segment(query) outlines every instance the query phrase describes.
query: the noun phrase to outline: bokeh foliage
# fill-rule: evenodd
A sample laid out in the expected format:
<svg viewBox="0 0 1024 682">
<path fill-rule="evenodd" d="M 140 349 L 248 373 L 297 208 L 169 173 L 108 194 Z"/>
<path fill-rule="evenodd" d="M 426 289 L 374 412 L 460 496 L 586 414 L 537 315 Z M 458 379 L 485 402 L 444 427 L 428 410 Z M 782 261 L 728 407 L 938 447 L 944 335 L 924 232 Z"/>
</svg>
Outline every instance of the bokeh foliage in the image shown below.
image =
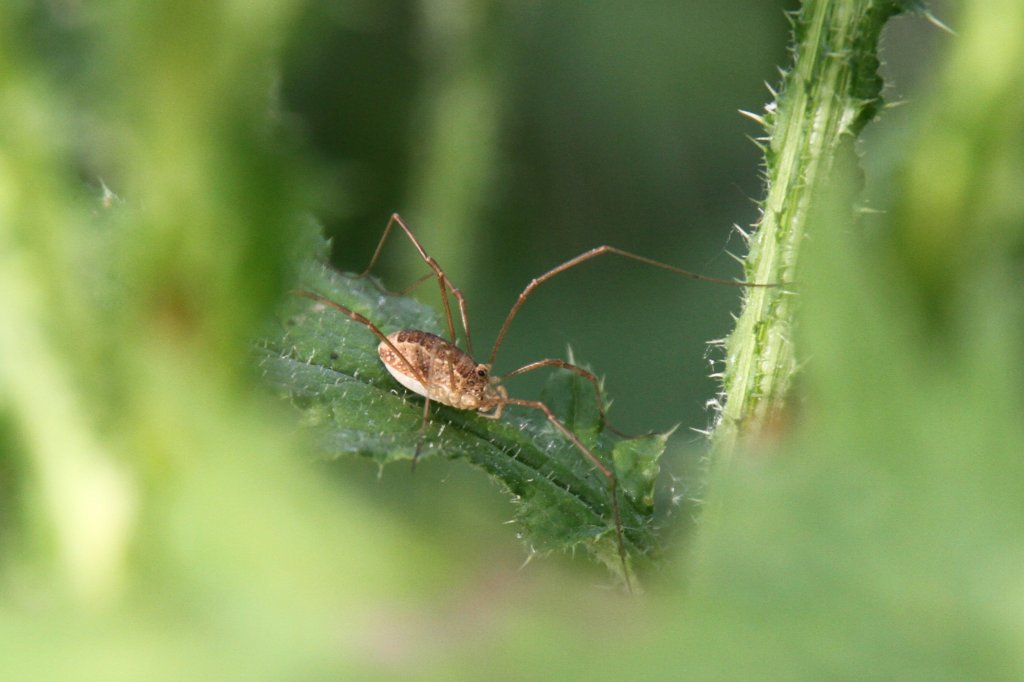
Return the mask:
<svg viewBox="0 0 1024 682">
<path fill-rule="evenodd" d="M 870 213 L 851 224 L 840 183 L 835 204 L 822 203 L 806 253 L 797 344 L 806 360 L 790 414 L 708 485 L 707 518 L 694 545 L 651 580 L 648 598 L 627 600 L 553 564 L 509 571 L 521 554 L 497 540 L 487 492 L 465 484 L 458 470 L 423 466 L 412 483 L 388 488 L 401 474 L 309 462 L 310 445 L 290 414 L 262 391 L 248 341 L 265 332 L 286 286 L 301 214 L 338 183 L 350 192 L 324 211 L 350 269 L 360 269 L 382 223 L 360 184 L 367 164 L 338 167 L 308 151 L 310 139 L 275 98 L 297 107 L 295 65 L 324 9 L 293 3 L 37 3 L 15 0 L 0 7 L 0 666 L 10 679 L 336 678 L 340 676 L 506 677 L 801 678 L 868 676 L 931 679 L 1019 679 L 1024 671 L 1021 595 L 1022 333 L 1024 128 L 1024 11 L 1016 0 L 960 2 L 945 20 L 959 35 L 942 38 L 916 97 L 884 118 L 864 153 Z M 363 116 L 383 125 L 403 107 L 442 127 L 467 82 L 475 110 L 521 113 L 481 124 L 473 167 L 511 167 L 529 183 L 492 181 L 454 216 L 487 216 L 459 286 L 495 276 L 503 286 L 474 300 L 486 330 L 529 276 L 599 241 L 659 255 L 666 238 L 645 232 L 697 211 L 680 196 L 717 204 L 731 179 L 715 155 L 756 163 L 756 151 L 723 154 L 742 134 L 704 133 L 707 157 L 668 133 L 722 118 L 762 96 L 727 94 L 724 84 L 744 62 L 762 63 L 755 85 L 786 59 L 756 27 L 779 6 L 704 3 L 709 8 L 652 2 L 664 15 L 594 9 L 576 14 L 564 3 L 467 3 L 350 3 L 335 10 L 353 55 L 394 24 L 395 70 L 409 87 L 383 82 Z M 613 336 L 587 326 L 623 299 L 615 346 L 642 344 L 628 333 L 657 326 L 629 320 L 630 300 L 663 301 L 673 334 L 691 324 L 671 285 L 634 281 L 632 272 L 561 287 L 536 314 L 575 322 L 584 337 Z M 415 157 L 410 119 L 397 119 L 378 162 L 394 172 L 395 194 L 417 195 L 400 179 L 429 176 L 429 155 Z M 695 70 L 717 75 L 713 97 L 681 88 L 686 78 L 642 50 L 615 52 L 625 35 L 636 45 L 698 45 Z M 481 44 L 516 66 L 495 79 L 460 81 L 460 64 L 477 63 Z M 637 422 L 675 400 L 652 383 L 638 395 Z M 478 48 L 440 55 L 417 50 L 449 38 Z M 385 48 L 360 62 L 369 85 Z M 524 360 L 548 355 L 523 331 Z M 645 108 L 647 78 L 668 95 Z M 652 370 L 676 387 L 687 382 L 658 363 Z M 485 257 L 512 253 L 521 241 L 536 259 Z M 345 216 L 356 216 L 364 234 L 344 236 Z M 699 222 L 746 221 L 710 211 Z M 423 15 L 435 40 L 417 43 Z M 581 352 L 601 372 L 615 363 Z M 582 244 L 572 236 L 580 224 L 593 231 Z M 577 69 L 550 69 L 569 54 Z M 430 126 L 415 126 L 416 134 L 442 139 Z M 633 202 L 610 190 L 621 185 L 635 193 Z M 729 293 L 705 294 L 718 309 Z M 102 180 L 121 196 L 103 199 Z M 612 100 L 616 82 L 631 96 Z"/>
</svg>

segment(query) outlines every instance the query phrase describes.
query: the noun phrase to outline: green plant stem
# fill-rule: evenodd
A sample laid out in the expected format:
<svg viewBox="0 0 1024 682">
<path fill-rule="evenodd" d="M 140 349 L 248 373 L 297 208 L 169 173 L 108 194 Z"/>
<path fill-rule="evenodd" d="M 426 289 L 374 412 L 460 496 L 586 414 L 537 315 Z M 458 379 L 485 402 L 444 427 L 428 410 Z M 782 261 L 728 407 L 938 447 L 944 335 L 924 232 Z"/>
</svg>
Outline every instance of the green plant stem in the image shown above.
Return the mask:
<svg viewBox="0 0 1024 682">
<path fill-rule="evenodd" d="M 750 289 L 732 335 L 725 342 L 724 399 L 712 437 L 713 459 L 729 461 L 740 439 L 766 433 L 781 416 L 798 365 L 792 334 L 796 302 L 797 267 L 801 243 L 809 230 L 808 219 L 815 196 L 827 182 L 838 157 L 852 154 L 851 142 L 863 126 L 874 117 L 880 105 L 881 81 L 877 74 L 879 37 L 886 20 L 906 7 L 890 0 L 806 0 L 794 17 L 794 65 L 784 76 L 780 92 L 761 120 L 767 131 L 764 148 L 767 189 L 761 218 L 749 240 L 746 280 L 789 283 L 784 287 Z"/>
</svg>

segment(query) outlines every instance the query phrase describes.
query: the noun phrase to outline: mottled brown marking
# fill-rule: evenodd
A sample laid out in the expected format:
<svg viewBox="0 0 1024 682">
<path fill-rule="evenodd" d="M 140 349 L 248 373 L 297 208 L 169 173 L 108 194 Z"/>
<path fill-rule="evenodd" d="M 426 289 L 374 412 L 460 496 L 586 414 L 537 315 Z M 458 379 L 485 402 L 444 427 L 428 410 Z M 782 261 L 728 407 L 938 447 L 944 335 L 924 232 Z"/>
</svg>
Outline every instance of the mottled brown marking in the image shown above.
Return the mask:
<svg viewBox="0 0 1024 682">
<path fill-rule="evenodd" d="M 382 341 L 378 347 L 379 356 L 391 373 L 410 389 L 422 395 L 429 393 L 430 399 L 459 409 L 476 410 L 491 410 L 500 403 L 500 396 L 490 378 L 488 368 L 475 362 L 472 357 L 446 340 L 433 334 L 417 330 L 402 330 L 388 335 L 388 342 Z M 416 386 L 405 382 L 415 382 Z"/>
</svg>

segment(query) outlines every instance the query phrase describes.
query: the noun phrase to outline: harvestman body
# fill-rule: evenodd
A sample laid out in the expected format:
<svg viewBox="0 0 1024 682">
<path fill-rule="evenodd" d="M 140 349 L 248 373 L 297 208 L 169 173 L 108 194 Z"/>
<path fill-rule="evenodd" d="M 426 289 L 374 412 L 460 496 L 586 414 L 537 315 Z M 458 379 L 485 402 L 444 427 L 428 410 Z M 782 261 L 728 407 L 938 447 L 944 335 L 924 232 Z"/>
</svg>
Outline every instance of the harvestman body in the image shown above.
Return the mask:
<svg viewBox="0 0 1024 682">
<path fill-rule="evenodd" d="M 388 236 L 396 225 L 404 232 L 432 271 L 440 287 L 450 340 L 419 330 L 402 330 L 386 335 L 366 317 L 315 292 L 299 290 L 294 293 L 336 309 L 351 319 L 364 325 L 379 339 L 378 353 L 387 371 L 405 388 L 425 398 L 423 422 L 413 457 L 414 468 L 419 456 L 432 401 L 458 409 L 476 411 L 486 418 L 499 419 L 508 404 L 541 410 L 551 424 L 581 452 L 608 481 L 616 540 L 627 588 L 630 584 L 615 474 L 542 402 L 511 398 L 501 381 L 543 367 L 558 367 L 575 373 L 593 384 L 602 425 L 606 422 L 599 382 L 590 372 L 560 359 L 546 359 L 534 362 L 499 377 L 492 376 L 490 371 L 511 322 L 529 295 L 544 281 L 579 264 L 605 254 L 617 255 L 694 279 L 736 286 L 779 286 L 775 284 L 758 284 L 707 277 L 608 246 L 594 248 L 552 269 L 531 281 L 519 296 L 503 323 L 486 364 L 478 363 L 472 357 L 472 346 L 465 300 L 460 290 L 452 284 L 438 264 L 425 250 L 399 215 L 392 214 L 369 265 L 360 277 L 366 276 L 377 262 Z M 456 347 L 456 335 L 448 293 L 456 297 L 468 352 Z"/>
</svg>

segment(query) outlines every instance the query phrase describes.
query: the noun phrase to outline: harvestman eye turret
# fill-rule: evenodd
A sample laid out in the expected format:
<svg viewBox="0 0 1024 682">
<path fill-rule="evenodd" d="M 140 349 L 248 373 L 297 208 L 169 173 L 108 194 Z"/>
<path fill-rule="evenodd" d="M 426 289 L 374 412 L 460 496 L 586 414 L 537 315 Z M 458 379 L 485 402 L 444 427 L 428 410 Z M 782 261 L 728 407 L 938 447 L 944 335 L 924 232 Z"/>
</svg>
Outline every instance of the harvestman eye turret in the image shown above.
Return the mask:
<svg viewBox="0 0 1024 682">
<path fill-rule="evenodd" d="M 379 340 L 378 353 L 387 371 L 405 388 L 425 398 L 422 425 L 413 458 L 413 468 L 420 454 L 432 401 L 458 409 L 476 411 L 486 418 L 500 419 L 506 406 L 520 406 L 541 411 L 552 425 L 605 477 L 608 483 L 616 541 L 627 589 L 630 585 L 616 477 L 609 465 L 601 461 L 543 402 L 511 398 L 501 382 L 509 378 L 545 367 L 561 368 L 572 372 L 589 381 L 594 388 L 601 424 L 607 423 L 598 380 L 592 373 L 563 360 L 550 358 L 537 361 L 500 376 L 492 376 L 491 369 L 510 325 L 524 303 L 538 286 L 555 276 L 585 262 L 606 254 L 617 255 L 696 280 L 743 287 L 779 286 L 707 277 L 609 246 L 600 246 L 578 255 L 532 280 L 519 295 L 506 317 L 488 357 L 487 363 L 477 363 L 472 356 L 472 344 L 466 304 L 463 294 L 448 278 L 435 259 L 428 254 L 399 214 L 392 214 L 371 261 L 360 277 L 367 276 L 378 260 L 388 237 L 396 225 L 404 233 L 433 272 L 440 288 L 449 339 L 419 330 L 401 330 L 385 335 L 370 319 L 313 291 L 297 290 L 296 294 L 333 308 L 355 321 L 366 326 Z M 449 293 L 456 298 L 468 353 L 458 348 Z"/>
</svg>

